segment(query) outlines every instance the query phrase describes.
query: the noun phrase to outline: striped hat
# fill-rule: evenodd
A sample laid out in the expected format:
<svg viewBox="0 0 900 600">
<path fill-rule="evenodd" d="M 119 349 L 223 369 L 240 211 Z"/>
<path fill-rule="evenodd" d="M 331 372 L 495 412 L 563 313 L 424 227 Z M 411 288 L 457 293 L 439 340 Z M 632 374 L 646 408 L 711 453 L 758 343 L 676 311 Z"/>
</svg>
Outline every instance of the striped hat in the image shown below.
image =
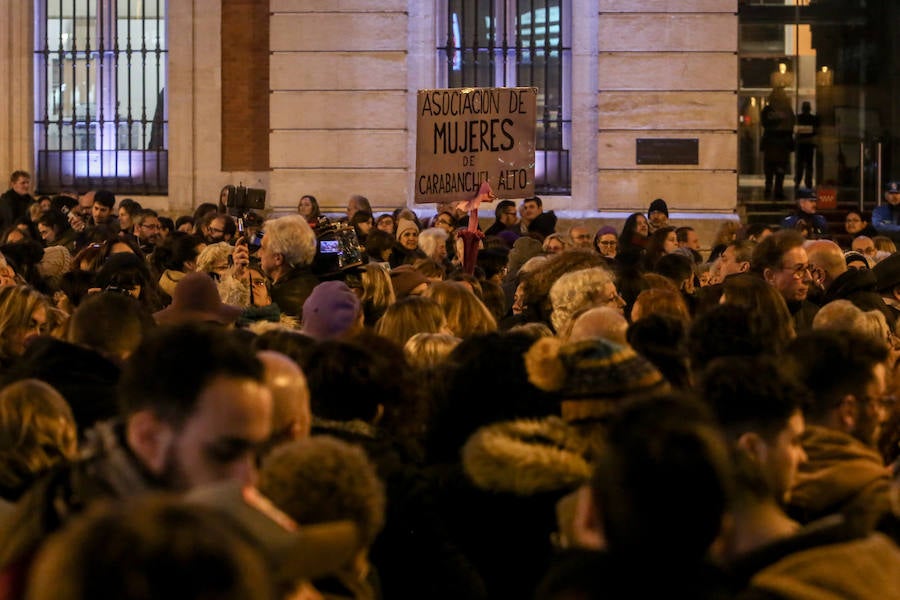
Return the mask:
<svg viewBox="0 0 900 600">
<path fill-rule="evenodd" d="M 529 379 L 537 388 L 556 393 L 561 401 L 562 415 L 568 422 L 605 420 L 622 401 L 632 396 L 667 392 L 671 388 L 659 370 L 629 347 L 621 346 L 603 339 L 592 339 L 563 344 L 557 338 L 542 338 L 533 345 L 525 357 Z"/>
</svg>

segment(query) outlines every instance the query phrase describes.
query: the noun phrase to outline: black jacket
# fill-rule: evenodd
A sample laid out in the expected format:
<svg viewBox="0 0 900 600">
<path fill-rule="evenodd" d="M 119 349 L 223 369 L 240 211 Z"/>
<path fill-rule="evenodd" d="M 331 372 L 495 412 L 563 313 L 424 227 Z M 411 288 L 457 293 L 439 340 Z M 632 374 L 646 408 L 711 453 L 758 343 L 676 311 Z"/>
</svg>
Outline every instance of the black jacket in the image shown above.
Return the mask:
<svg viewBox="0 0 900 600">
<path fill-rule="evenodd" d="M 883 313 L 893 331 L 893 315 L 884 302 L 880 293 L 877 292 L 877 283 L 875 274 L 869 269 L 858 270 L 854 269 L 849 269 L 834 280 L 825 292 L 822 298 L 822 305 L 837 299 L 847 299 L 863 311 L 877 310 Z"/>
<path fill-rule="evenodd" d="M 284 276 L 278 279 L 271 287 L 271 296 L 273 301 L 285 315 L 302 318 L 303 304 L 320 281 L 309 266 L 297 266 Z"/>
</svg>

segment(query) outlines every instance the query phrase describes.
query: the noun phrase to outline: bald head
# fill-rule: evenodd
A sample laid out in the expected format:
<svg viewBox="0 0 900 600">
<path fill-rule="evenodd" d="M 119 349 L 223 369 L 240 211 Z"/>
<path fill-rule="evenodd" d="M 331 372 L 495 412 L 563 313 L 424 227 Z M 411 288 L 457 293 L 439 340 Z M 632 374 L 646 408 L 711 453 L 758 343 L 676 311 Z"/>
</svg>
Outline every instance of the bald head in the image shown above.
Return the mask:
<svg viewBox="0 0 900 600">
<path fill-rule="evenodd" d="M 281 353 L 269 350 L 257 352 L 257 356 L 263 364 L 264 368 L 265 383 L 271 392 L 273 401 L 272 422 L 273 436 L 279 436 L 281 442 L 308 437 L 311 427 L 310 397 L 305 376 L 302 371 L 292 359 Z"/>
<path fill-rule="evenodd" d="M 589 339 L 601 338 L 624 346 L 628 345 L 626 334 L 628 323 L 619 310 L 611 307 L 596 307 L 586 311 L 576 318 L 572 326 L 568 341 L 573 342 Z"/>
<path fill-rule="evenodd" d="M 805 245 L 809 261 L 812 266 L 820 268 L 825 273 L 825 279 L 822 284 L 826 288 L 838 277 L 848 270 L 842 250 L 835 242 L 828 240 L 816 240 Z"/>
</svg>

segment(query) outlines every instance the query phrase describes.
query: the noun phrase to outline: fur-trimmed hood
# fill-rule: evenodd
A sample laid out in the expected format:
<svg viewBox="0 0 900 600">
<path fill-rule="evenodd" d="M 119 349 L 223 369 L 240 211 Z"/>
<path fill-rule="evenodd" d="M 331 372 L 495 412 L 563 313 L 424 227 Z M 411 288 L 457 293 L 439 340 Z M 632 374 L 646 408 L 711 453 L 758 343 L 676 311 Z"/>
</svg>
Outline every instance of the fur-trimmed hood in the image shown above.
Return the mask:
<svg viewBox="0 0 900 600">
<path fill-rule="evenodd" d="M 546 492 L 563 491 L 576 488 L 590 479 L 592 468 L 586 457 L 588 445 L 573 428 L 557 417 L 550 417 L 542 420 L 519 420 L 500 423 L 483 427 L 470 437 L 462 451 L 463 469 L 468 479 L 477 487 L 486 491 L 510 493 L 525 496 Z"/>
</svg>

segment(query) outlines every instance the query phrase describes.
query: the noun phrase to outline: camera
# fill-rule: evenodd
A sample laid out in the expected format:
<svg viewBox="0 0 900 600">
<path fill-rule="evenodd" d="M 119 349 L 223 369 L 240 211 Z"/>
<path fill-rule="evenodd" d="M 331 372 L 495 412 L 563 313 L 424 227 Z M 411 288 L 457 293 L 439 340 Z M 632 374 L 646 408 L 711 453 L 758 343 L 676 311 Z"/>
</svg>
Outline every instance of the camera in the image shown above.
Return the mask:
<svg viewBox="0 0 900 600">
<path fill-rule="evenodd" d="M 242 216 L 251 210 L 261 210 L 265 208 L 266 191 L 262 189 L 244 187 L 243 185 L 235 186 L 230 185 L 226 187 L 227 193 L 226 207 L 230 215 L 237 216 Z"/>
<path fill-rule="evenodd" d="M 332 276 L 363 264 L 363 252 L 353 227 L 331 222 L 327 217 L 320 217 L 314 229 L 317 241 L 317 251 L 312 266 L 313 272 L 320 276 Z"/>
<path fill-rule="evenodd" d="M 248 241 L 248 248 L 252 251 L 258 250 L 261 246 L 261 244 L 264 233 L 262 229 L 258 229 L 252 237 Z"/>
</svg>

